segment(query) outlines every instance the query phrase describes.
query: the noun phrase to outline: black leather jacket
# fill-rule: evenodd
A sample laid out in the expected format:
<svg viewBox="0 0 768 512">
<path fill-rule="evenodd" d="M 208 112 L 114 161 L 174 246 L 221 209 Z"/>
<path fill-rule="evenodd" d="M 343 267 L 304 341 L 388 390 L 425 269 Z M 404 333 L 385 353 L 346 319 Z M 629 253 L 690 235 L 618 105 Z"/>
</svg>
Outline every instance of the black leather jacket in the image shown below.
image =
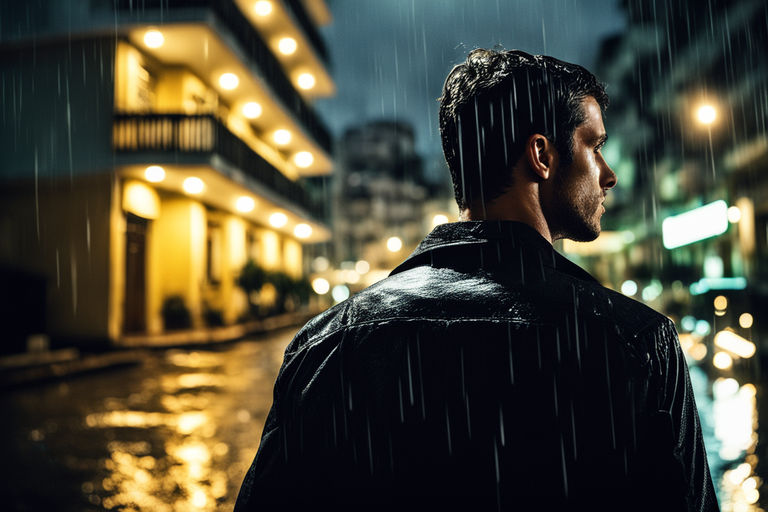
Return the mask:
<svg viewBox="0 0 768 512">
<path fill-rule="evenodd" d="M 649 308 L 602 286 L 589 274 L 554 251 L 551 245 L 529 226 L 517 222 L 491 221 L 440 224 L 390 276 L 311 320 L 288 345 L 258 452 L 239 493 L 236 510 L 411 510 L 718 510 L 687 368 L 672 321 Z"/>
</svg>

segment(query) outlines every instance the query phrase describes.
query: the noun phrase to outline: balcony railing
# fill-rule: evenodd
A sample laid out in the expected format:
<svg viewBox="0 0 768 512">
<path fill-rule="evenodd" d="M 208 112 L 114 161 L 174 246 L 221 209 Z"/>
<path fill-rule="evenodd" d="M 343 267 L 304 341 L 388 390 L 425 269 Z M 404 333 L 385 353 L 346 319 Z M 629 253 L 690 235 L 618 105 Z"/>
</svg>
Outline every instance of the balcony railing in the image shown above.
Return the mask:
<svg viewBox="0 0 768 512">
<path fill-rule="evenodd" d="M 212 115 L 150 114 L 118 113 L 114 115 L 113 134 L 113 148 L 119 152 L 163 151 L 197 154 L 206 157 L 216 154 L 277 194 L 304 209 L 316 218 L 321 218 L 322 207 L 312 202 L 303 187 L 287 178 L 230 131 Z"/>
<path fill-rule="evenodd" d="M 158 22 L 169 18 L 167 12 L 176 8 L 188 14 L 190 9 L 208 9 L 228 28 L 247 55 L 251 59 L 259 66 L 274 92 L 324 150 L 330 154 L 332 149 L 331 137 L 327 128 L 315 112 L 304 100 L 287 77 L 274 55 L 257 31 L 242 13 L 233 0 L 114 0 L 115 9 L 130 22 Z M 304 12 L 305 20 L 311 27 L 311 23 Z M 318 40 L 320 35 L 315 34 Z M 307 33 L 308 38 L 313 38 Z"/>
</svg>

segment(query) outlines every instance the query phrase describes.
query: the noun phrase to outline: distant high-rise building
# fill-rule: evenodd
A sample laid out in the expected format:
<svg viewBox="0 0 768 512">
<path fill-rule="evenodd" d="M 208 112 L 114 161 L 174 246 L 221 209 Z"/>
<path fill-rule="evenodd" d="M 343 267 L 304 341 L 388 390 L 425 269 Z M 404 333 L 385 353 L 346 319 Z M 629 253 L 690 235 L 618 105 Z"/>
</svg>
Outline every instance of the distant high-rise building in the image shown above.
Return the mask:
<svg viewBox="0 0 768 512">
<path fill-rule="evenodd" d="M 446 211 L 450 208 L 445 197 L 436 197 L 423 175 L 423 160 L 415 151 L 414 131 L 410 125 L 402 122 L 381 120 L 349 128 L 340 140 L 337 151 L 339 166 L 333 189 L 335 211 L 333 212 L 334 254 L 338 262 L 364 260 L 374 269 L 380 272 L 390 270 L 408 254 L 431 228 L 435 214 L 447 215 Z"/>
<path fill-rule="evenodd" d="M 56 337 L 124 343 L 128 335 L 161 333 L 165 328 L 163 310 L 175 306 L 187 309 L 192 326 L 203 326 L 206 309 L 218 312 L 226 325 L 237 321 L 246 309 L 246 297 L 235 283 L 240 270 L 249 258 L 266 269 L 279 270 L 297 278 L 304 274 L 303 245 L 330 239 L 330 231 L 319 219 L 319 210 L 299 181 L 302 176 L 329 174 L 333 168 L 331 137 L 312 107 L 313 99 L 335 94 L 325 47 L 316 27 L 331 21 L 324 0 L 40 0 L 32 3 L 3 0 L 0 6 L 0 82 L 2 86 L 2 198 L 0 212 L 0 266 L 6 274 L 31 276 L 2 292 L 6 301 L 23 291 L 26 282 L 43 282 L 42 305 L 46 307 L 45 326 L 19 327 L 18 332 L 41 329 Z"/>
</svg>

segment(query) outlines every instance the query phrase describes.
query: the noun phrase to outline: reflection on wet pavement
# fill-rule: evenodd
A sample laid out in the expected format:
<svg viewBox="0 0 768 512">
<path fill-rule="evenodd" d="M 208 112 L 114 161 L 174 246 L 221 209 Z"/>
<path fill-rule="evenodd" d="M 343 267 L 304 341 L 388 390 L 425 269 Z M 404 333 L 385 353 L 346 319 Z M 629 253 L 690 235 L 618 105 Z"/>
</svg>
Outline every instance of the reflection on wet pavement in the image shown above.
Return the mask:
<svg viewBox="0 0 768 512">
<path fill-rule="evenodd" d="M 295 330 L 285 330 L 258 341 L 245 341 L 208 350 L 174 350 L 149 353 L 141 367 L 81 377 L 66 382 L 7 392 L 0 398 L 7 421 L 0 422 L 6 475 L 13 476 L 0 480 L 0 493 L 8 498 L 11 510 L 39 510 L 206 511 L 231 509 L 246 471 L 256 451 L 265 419 L 272 400 L 272 387 L 286 347 Z M 691 379 L 699 408 L 712 472 L 723 512 L 758 512 L 763 471 L 760 466 L 757 427 L 761 385 L 744 375 L 709 376 L 697 364 L 697 347 L 703 343 L 680 338 L 689 357 Z"/>
<path fill-rule="evenodd" d="M 12 509 L 163 511 L 203 511 L 232 508 L 243 477 L 258 447 L 261 430 L 272 400 L 272 387 L 286 346 L 295 330 L 285 330 L 258 341 L 245 341 L 208 351 L 178 350 L 150 353 L 142 367 L 83 377 L 72 381 L 9 392 L 1 401 L 14 420 L 3 427 L 4 452 L 12 455 L 14 477 L 4 483 L 3 495 L 10 496 Z"/>
</svg>

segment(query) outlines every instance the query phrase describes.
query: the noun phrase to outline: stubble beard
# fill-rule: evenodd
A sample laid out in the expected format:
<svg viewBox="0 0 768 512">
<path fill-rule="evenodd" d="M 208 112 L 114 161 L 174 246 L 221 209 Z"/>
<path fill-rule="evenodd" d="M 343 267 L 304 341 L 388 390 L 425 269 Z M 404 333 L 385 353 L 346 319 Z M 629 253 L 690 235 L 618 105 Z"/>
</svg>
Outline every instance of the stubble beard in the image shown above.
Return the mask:
<svg viewBox="0 0 768 512">
<path fill-rule="evenodd" d="M 601 232 L 600 217 L 599 213 L 603 198 L 603 194 L 597 194 L 588 188 L 585 182 L 574 183 L 569 179 L 574 171 L 569 167 L 555 175 L 555 198 L 553 216 L 556 234 L 555 238 L 567 238 L 579 242 L 587 242 L 595 240 Z"/>
</svg>

